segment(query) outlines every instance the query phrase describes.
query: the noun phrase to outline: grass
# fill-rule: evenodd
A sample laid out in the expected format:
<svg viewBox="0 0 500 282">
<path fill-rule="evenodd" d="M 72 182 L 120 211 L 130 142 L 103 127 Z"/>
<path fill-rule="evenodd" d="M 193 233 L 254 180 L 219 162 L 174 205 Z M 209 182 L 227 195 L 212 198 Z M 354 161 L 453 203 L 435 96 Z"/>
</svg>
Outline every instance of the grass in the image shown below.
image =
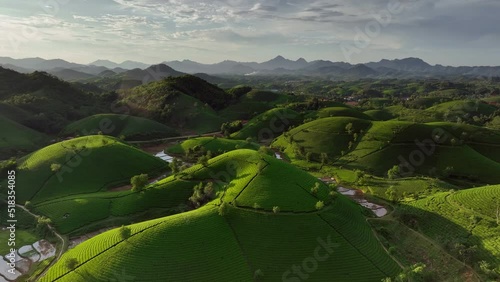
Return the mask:
<svg viewBox="0 0 500 282">
<path fill-rule="evenodd" d="M 225 119 L 219 116 L 214 109 L 219 109 L 222 105 L 226 104 L 230 96 L 221 89 L 198 78 L 190 76 L 185 76 L 177 78 L 172 78 L 136 87 L 129 90 L 124 90 L 120 93 L 123 101 L 132 109 L 133 114 L 147 117 L 176 129 L 186 131 L 193 131 L 199 134 L 219 131 L 221 126 Z"/>
<path fill-rule="evenodd" d="M 314 255 L 315 249 L 321 248 L 320 239 L 335 243 L 330 255 L 324 248 L 322 254 L 329 254 L 328 259 L 318 264 L 318 270 L 311 274 L 312 280 L 323 280 L 328 279 L 358 281 L 377 281 L 388 276 L 393 276 L 401 270 L 379 244 L 363 216 L 360 207 L 340 194 L 333 202 L 328 200 L 328 187 L 321 185 L 316 196 L 301 187 L 313 186 L 317 179 L 284 162 L 251 150 L 236 150 L 209 160 L 207 167 L 196 165 L 177 175 L 169 177 L 146 189 L 138 199 L 129 198 L 130 204 L 122 203 L 115 205 L 120 208 L 140 202 L 148 206 L 157 198 L 159 203 L 169 200 L 168 192 L 173 196 L 184 190 L 192 193 L 192 184 L 201 181 L 216 181 L 221 184 L 216 188 L 217 194 L 216 198 L 200 209 L 128 226 L 132 230 L 130 238 L 121 238 L 117 229 L 98 235 L 67 252 L 60 261 L 55 264 L 40 281 L 74 281 L 109 280 L 119 274 L 146 281 L 155 281 L 160 277 L 168 277 L 176 281 L 214 280 L 219 281 L 275 281 L 294 265 L 301 265 L 304 259 Z M 74 258 L 78 261 L 75 271 L 65 267 L 67 261 Z M 322 210 L 317 210 L 314 205 L 320 199 L 327 204 Z M 219 214 L 218 206 L 223 202 L 228 206 L 223 216 Z M 280 213 L 273 212 L 273 207 L 280 205 Z M 122 197 L 130 197 L 123 191 Z"/>
<path fill-rule="evenodd" d="M 394 117 L 392 114 L 385 110 L 369 110 L 364 112 L 364 114 L 368 116 L 373 120 L 384 121 L 393 119 Z"/>
<path fill-rule="evenodd" d="M 248 120 L 275 108 L 278 105 L 297 100 L 297 97 L 268 91 L 253 90 L 240 97 L 236 103 L 227 107 L 219 112 L 220 116 L 228 120 Z"/>
<path fill-rule="evenodd" d="M 250 142 L 239 140 L 234 140 L 222 138 L 206 137 L 195 138 L 189 139 L 181 143 L 168 148 L 166 152 L 170 154 L 184 155 L 190 150 L 195 150 L 202 147 L 205 151 L 209 151 L 213 154 L 220 154 L 231 151 L 239 149 L 250 149 L 257 150 L 261 147 L 258 144 Z"/>
<path fill-rule="evenodd" d="M 428 198 L 416 201 L 401 207 L 398 212 L 406 218 L 411 218 L 413 227 L 440 243 L 443 247 L 463 261 L 470 263 L 471 258 L 460 253 L 456 244 L 461 244 L 462 246 L 475 248 L 474 257 L 475 262 L 483 260 L 489 262 L 500 274 L 500 229 L 496 217 L 497 201 L 500 197 L 500 186 L 489 186 L 487 187 L 475 188 L 452 193 L 440 193 Z"/>
<path fill-rule="evenodd" d="M 481 281 L 472 275 L 471 271 L 461 262 L 449 254 L 433 241 L 396 221 L 388 220 L 380 220 L 374 219 L 369 221 L 372 226 L 377 230 L 377 233 L 384 245 L 397 260 L 407 267 L 419 262 L 423 262 L 426 266 L 426 279 L 434 281 Z"/>
<path fill-rule="evenodd" d="M 161 213 L 168 214 L 177 213 L 187 208 L 187 200 L 193 193 L 193 187 L 199 183 L 198 181 L 175 181 L 171 178 L 160 186 L 152 185 L 140 193 L 136 193 L 129 190 L 120 192 L 103 192 L 71 196 L 53 200 L 42 203 L 35 206 L 35 213 L 51 218 L 55 226 L 61 233 L 66 234 L 74 232 L 79 229 L 101 221 L 108 220 L 114 218 L 123 218 L 125 222 L 131 223 L 131 218 L 135 215 L 155 210 L 161 210 Z M 93 211 L 90 215 L 88 213 L 89 209 Z"/>
<path fill-rule="evenodd" d="M 372 120 L 372 118 L 368 115 L 357 110 L 352 108 L 342 107 L 328 107 L 330 108 L 325 108 L 321 109 L 316 112 L 306 116 L 306 118 L 316 118 L 337 117 L 352 117 L 361 119 Z"/>
<path fill-rule="evenodd" d="M 364 120 L 348 117 L 331 117 L 313 121 L 297 127 L 291 130 L 278 138 L 273 142 L 272 146 L 284 149 L 284 152 L 290 157 L 296 159 L 302 150 L 302 155 L 309 152 L 314 154 L 315 160 L 318 160 L 321 153 L 326 153 L 331 158 L 340 156 L 342 151 L 348 152 L 349 142 L 353 141 L 353 136 L 346 131 L 346 127 L 349 123 L 353 125 L 353 131 L 367 130 L 370 126 L 372 122 Z"/>
<path fill-rule="evenodd" d="M 16 229 L 16 244 L 15 248 L 18 249 L 23 246 L 32 244 L 39 240 L 39 238 L 30 231 L 28 230 Z M 11 247 L 7 245 L 8 240 L 10 235 L 10 231 L 8 230 L 0 230 L 0 241 L 6 243 L 1 244 L 0 249 L 0 253 L 4 255 L 8 254 L 10 251 Z"/>
<path fill-rule="evenodd" d="M 109 114 L 99 114 L 82 119 L 71 124 L 66 127 L 61 134 L 64 136 L 80 136 L 95 135 L 101 132 L 107 135 L 118 137 L 122 136 L 127 140 L 138 140 L 162 138 L 177 136 L 179 134 L 173 129 L 155 121 L 143 118 L 125 115 Z"/>
<path fill-rule="evenodd" d="M 498 109 L 493 106 L 480 101 L 466 100 L 459 100 L 457 101 L 453 101 L 442 103 L 427 109 L 426 111 L 440 113 L 450 115 L 454 117 L 463 117 L 467 114 L 472 116 L 477 115 L 491 115 Z"/>
<path fill-rule="evenodd" d="M 167 163 L 110 137 L 100 136 L 88 136 L 74 139 L 54 144 L 44 148 L 18 160 L 17 179 L 17 201 L 22 204 L 29 200 L 35 203 L 71 195 L 104 191 L 110 186 L 128 182 L 132 176 L 143 173 L 155 174 L 167 170 Z M 55 163 L 62 166 L 56 172 L 51 168 Z"/>
<path fill-rule="evenodd" d="M 316 120 L 293 129 L 278 138 L 271 145 L 280 149 L 297 165 L 304 166 L 304 160 L 308 158 L 315 162 L 322 162 L 321 154 L 326 153 L 331 164 L 351 170 L 359 169 L 378 176 L 387 176 L 387 171 L 396 165 L 401 166 L 401 173 L 403 177 L 422 176 L 438 177 L 459 183 L 465 181 L 463 185 L 470 185 L 471 181 L 477 185 L 500 183 L 500 178 L 496 172 L 500 170 L 500 148 L 497 144 L 500 140 L 499 131 L 467 125 L 447 123 L 437 123 L 419 124 L 401 121 L 370 121 L 351 118 L 340 118 L 336 117 Z M 346 128 L 347 124 L 352 124 L 352 134 L 348 133 Z M 449 174 L 443 173 L 448 169 Z"/>
<path fill-rule="evenodd" d="M 271 140 L 280 135 L 290 127 L 300 124 L 302 122 L 302 118 L 300 114 L 292 110 L 284 108 L 275 108 L 253 118 L 239 131 L 231 135 L 231 138 L 236 139 L 243 139 L 251 138 L 257 140 Z"/>
<path fill-rule="evenodd" d="M 0 159 L 6 159 L 21 152 L 28 152 L 34 150 L 38 148 L 47 142 L 48 137 L 43 134 L 31 129 L 11 120 L 0 115 L 0 129 L 2 132 L 0 139 Z"/>
<path fill-rule="evenodd" d="M 30 113 L 15 106 L 1 102 L 0 103 L 0 112 L 2 117 L 15 121 L 19 121 L 28 119 L 30 117 Z"/>
</svg>

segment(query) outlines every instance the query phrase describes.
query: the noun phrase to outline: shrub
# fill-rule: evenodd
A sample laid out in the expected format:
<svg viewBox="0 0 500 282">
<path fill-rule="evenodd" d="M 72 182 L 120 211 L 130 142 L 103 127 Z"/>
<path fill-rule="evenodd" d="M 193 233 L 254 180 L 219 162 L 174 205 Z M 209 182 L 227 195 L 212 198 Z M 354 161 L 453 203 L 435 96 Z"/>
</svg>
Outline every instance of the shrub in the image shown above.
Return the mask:
<svg viewBox="0 0 500 282">
<path fill-rule="evenodd" d="M 31 201 L 26 201 L 24 206 L 25 206 L 26 209 L 31 210 L 33 207 L 33 203 L 32 205 Z"/>
<path fill-rule="evenodd" d="M 195 208 L 199 208 L 199 207 L 213 199 L 215 192 L 214 194 L 213 182 L 208 182 L 205 186 L 201 181 L 198 185 L 194 186 L 193 190 L 193 194 L 189 199 L 189 200 Z"/>
<path fill-rule="evenodd" d="M 254 278 L 259 278 L 264 276 L 264 274 L 262 270 L 261 269 L 257 269 L 254 274 Z"/>
<path fill-rule="evenodd" d="M 274 151 L 271 149 L 265 146 L 261 146 L 258 151 L 260 153 L 264 155 L 267 155 L 274 156 Z"/>
<path fill-rule="evenodd" d="M 221 216 L 225 216 L 227 213 L 228 207 L 226 203 L 225 202 L 221 202 L 223 203 L 219 206 L 218 210 L 218 214 Z"/>
<path fill-rule="evenodd" d="M 317 210 L 322 210 L 324 207 L 325 206 L 323 201 L 318 201 L 315 206 Z"/>
<path fill-rule="evenodd" d="M 321 153 L 320 157 L 321 159 L 321 163 L 322 165 L 326 165 L 328 162 L 328 154 L 326 153 Z"/>
<path fill-rule="evenodd" d="M 320 188 L 320 184 L 317 182 L 316 182 L 314 187 L 311 188 L 311 192 L 313 195 L 317 195 L 317 192 L 318 194 Z"/>
<path fill-rule="evenodd" d="M 57 172 L 61 170 L 62 166 L 63 165 L 56 163 L 52 163 L 54 164 L 51 164 L 50 168 L 52 172 Z"/>
<path fill-rule="evenodd" d="M 209 158 L 208 155 L 203 155 L 205 156 L 202 156 L 198 158 L 198 162 L 196 163 L 203 165 L 201 166 L 207 167 L 208 165 Z"/>
<path fill-rule="evenodd" d="M 281 211 L 280 210 L 279 206 L 274 206 L 273 209 L 273 213 L 277 214 Z"/>
<path fill-rule="evenodd" d="M 51 219 L 47 218 L 42 216 L 37 219 L 36 230 L 38 235 L 44 238 L 48 237 L 48 236 L 50 232 L 51 231 L 49 226 L 52 222 Z"/>
<path fill-rule="evenodd" d="M 66 268 L 68 268 L 70 270 L 75 270 L 78 265 L 78 260 L 75 258 L 71 258 L 67 260 L 66 259 L 65 264 Z"/>
<path fill-rule="evenodd" d="M 130 238 L 131 234 L 131 229 L 129 227 L 123 226 L 119 228 L 120 237 L 124 240 L 125 240 L 129 238 Z"/>
<path fill-rule="evenodd" d="M 394 165 L 391 169 L 388 170 L 387 175 L 389 179 L 395 179 L 400 177 L 400 167 L 398 165 Z"/>
<path fill-rule="evenodd" d="M 149 178 L 150 177 L 146 174 L 140 174 L 142 175 L 137 175 L 132 177 L 131 179 L 132 191 L 136 192 L 141 191 L 147 185 Z"/>
<path fill-rule="evenodd" d="M 182 165 L 182 161 L 177 158 L 173 158 L 172 162 L 169 165 L 169 166 L 174 174 L 175 174 L 181 171 Z"/>
</svg>

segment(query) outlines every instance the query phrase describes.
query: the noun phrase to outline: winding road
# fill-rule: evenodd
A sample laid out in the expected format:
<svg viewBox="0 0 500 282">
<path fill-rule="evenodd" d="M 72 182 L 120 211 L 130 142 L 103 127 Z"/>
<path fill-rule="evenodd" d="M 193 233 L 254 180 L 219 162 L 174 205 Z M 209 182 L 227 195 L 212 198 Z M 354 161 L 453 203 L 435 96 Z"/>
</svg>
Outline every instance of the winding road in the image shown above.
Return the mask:
<svg viewBox="0 0 500 282">
<path fill-rule="evenodd" d="M 60 259 L 63 254 L 66 247 L 67 243 L 63 236 L 57 232 L 57 231 L 52 225 L 48 225 L 49 229 L 61 240 L 62 244 L 58 254 L 56 258 L 52 260 L 50 264 L 46 266 L 44 270 L 36 277 L 35 277 L 34 281 L 36 281 L 46 273 L 49 268 L 53 265 Z M 22 205 L 16 204 L 16 208 L 17 207 L 23 210 L 35 218 L 37 218 L 40 216 L 33 213 L 23 206 Z"/>
</svg>

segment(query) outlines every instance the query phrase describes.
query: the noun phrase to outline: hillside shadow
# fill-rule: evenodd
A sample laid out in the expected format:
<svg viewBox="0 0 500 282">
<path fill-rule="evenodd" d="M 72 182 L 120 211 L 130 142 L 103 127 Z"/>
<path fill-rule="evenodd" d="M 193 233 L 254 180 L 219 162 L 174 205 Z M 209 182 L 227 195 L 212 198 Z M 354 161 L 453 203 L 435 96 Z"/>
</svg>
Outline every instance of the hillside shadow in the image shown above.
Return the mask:
<svg viewBox="0 0 500 282">
<path fill-rule="evenodd" d="M 483 242 L 480 237 L 476 236 L 464 227 L 453 222 L 439 214 L 428 211 L 408 205 L 399 205 L 393 215 L 402 223 L 408 227 L 424 235 L 434 241 L 438 246 L 443 248 L 448 253 L 460 261 L 466 264 L 474 269 L 480 261 L 487 261 L 492 265 L 496 265 L 496 261 L 495 257 L 490 251 L 486 249 Z M 489 224 L 484 218 L 475 223 L 471 222 L 469 227 L 473 226 L 472 224 L 480 224 L 482 225 Z"/>
</svg>

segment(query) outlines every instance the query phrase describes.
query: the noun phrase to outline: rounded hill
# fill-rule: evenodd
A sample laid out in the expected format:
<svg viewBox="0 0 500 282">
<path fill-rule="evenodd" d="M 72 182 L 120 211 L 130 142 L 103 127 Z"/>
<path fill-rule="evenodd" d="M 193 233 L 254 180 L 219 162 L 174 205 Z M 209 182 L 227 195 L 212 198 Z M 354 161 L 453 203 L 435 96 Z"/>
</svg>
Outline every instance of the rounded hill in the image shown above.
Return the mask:
<svg viewBox="0 0 500 282">
<path fill-rule="evenodd" d="M 266 140 L 271 139 L 271 140 L 280 135 L 290 127 L 301 123 L 303 118 L 301 114 L 293 110 L 285 108 L 276 108 L 265 112 L 253 118 L 239 131 L 232 134 L 230 138 L 237 139 L 242 139 L 251 138 L 257 140 Z"/>
<path fill-rule="evenodd" d="M 188 169 L 183 177 L 199 181 L 218 179 L 224 183 L 213 200 L 199 209 L 128 226 L 130 236 L 122 236 L 119 229 L 112 230 L 94 237 L 66 253 L 47 273 L 40 281 L 87 281 L 111 279 L 118 273 L 134 279 L 140 277 L 141 281 L 157 281 L 158 277 L 167 277 L 175 281 L 268 281 L 300 279 L 294 265 L 302 268 L 311 280 L 368 281 L 377 281 L 397 274 L 401 269 L 389 256 L 374 236 L 358 205 L 341 195 L 330 196 L 328 187 L 320 182 L 318 191 L 313 192 L 307 188 L 318 182 L 316 178 L 287 163 L 251 150 L 237 150 L 212 159 L 205 166 L 198 165 Z M 169 178 L 158 183 L 158 188 L 173 179 Z M 73 268 L 67 267 L 69 261 L 76 262 Z M 324 208 L 316 206 L 319 201 L 324 202 Z M 177 175 L 177 182 L 184 181 Z"/>
<path fill-rule="evenodd" d="M 400 167 L 400 176 L 423 175 L 444 178 L 454 181 L 463 181 L 477 183 L 487 183 L 494 184 L 500 182 L 500 177 L 497 172 L 500 171 L 500 148 L 496 145 L 500 138 L 499 131 L 472 126 L 443 123 L 418 124 L 400 121 L 372 121 L 350 118 L 324 118 L 300 126 L 291 130 L 278 138 L 273 142 L 273 146 L 281 149 L 296 162 L 307 158 L 319 162 L 326 158 L 330 161 L 350 169 L 360 169 L 381 176 L 386 176 L 388 170 L 396 165 Z"/>
<path fill-rule="evenodd" d="M 149 155 L 114 138 L 103 136 L 88 136 L 74 139 L 54 144 L 39 150 L 22 158 L 17 161 L 17 173 L 18 177 L 17 192 L 17 202 L 22 203 L 29 200 L 34 203 L 70 195 L 103 191 L 113 185 L 118 185 L 129 182 L 131 177 L 143 173 L 158 173 L 167 169 L 167 163 L 153 156 Z"/>
<path fill-rule="evenodd" d="M 155 121 L 144 118 L 125 115 L 109 114 L 99 114 L 82 119 L 71 124 L 66 127 L 61 134 L 64 136 L 79 136 L 95 135 L 101 132 L 106 135 L 117 137 L 121 136 L 128 140 L 143 140 L 150 139 L 171 137 L 179 135 L 174 129 Z"/>
<path fill-rule="evenodd" d="M 0 115 L 0 128 L 2 135 L 0 138 L 0 160 L 9 158 L 9 157 L 17 154 L 21 151 L 22 152 L 27 152 L 34 150 L 38 148 L 48 141 L 48 137 L 43 134 L 36 131 L 7 118 Z"/>
</svg>

